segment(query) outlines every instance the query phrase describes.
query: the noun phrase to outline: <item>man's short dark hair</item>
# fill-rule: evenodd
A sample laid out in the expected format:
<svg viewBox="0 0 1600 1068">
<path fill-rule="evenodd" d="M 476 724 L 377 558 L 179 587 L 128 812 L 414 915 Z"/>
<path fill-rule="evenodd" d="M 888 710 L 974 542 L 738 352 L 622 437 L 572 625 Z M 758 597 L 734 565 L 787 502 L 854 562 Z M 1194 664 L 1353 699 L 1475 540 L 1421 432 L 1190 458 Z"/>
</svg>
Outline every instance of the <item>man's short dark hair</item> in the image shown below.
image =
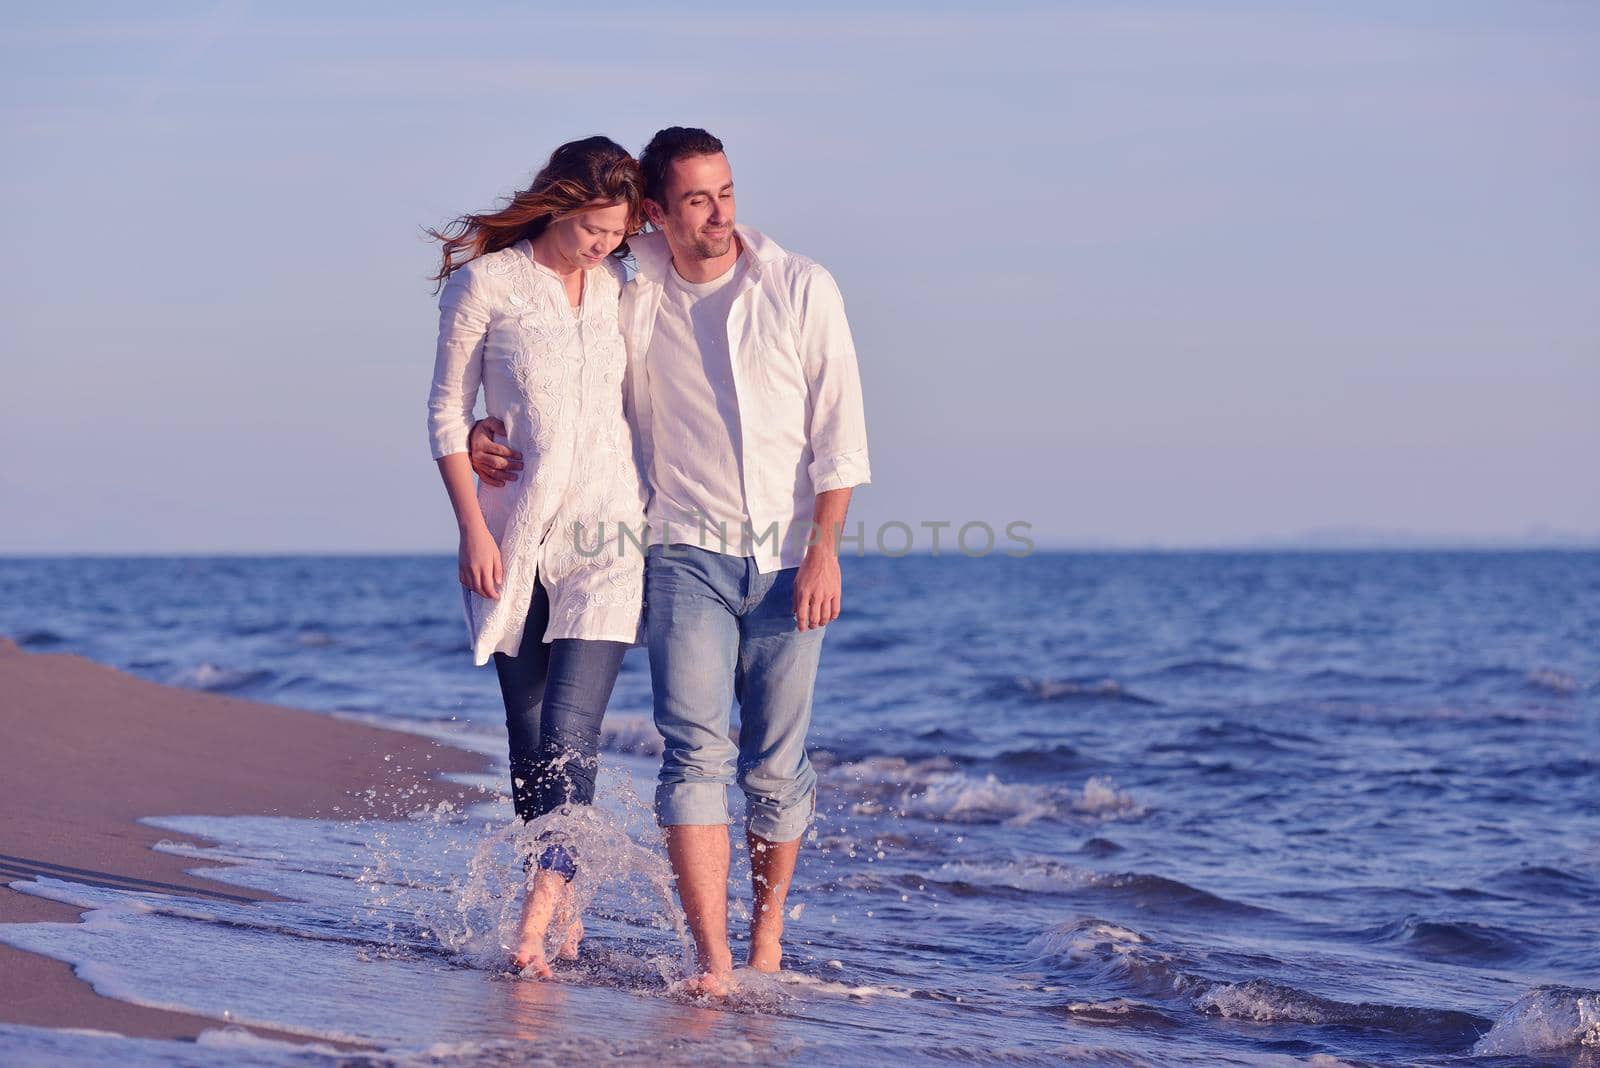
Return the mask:
<svg viewBox="0 0 1600 1068">
<path fill-rule="evenodd" d="M 657 131 L 640 155 L 639 164 L 644 176 L 643 196 L 665 206 L 665 187 L 669 166 L 678 160 L 693 156 L 718 154 L 724 152 L 723 142 L 704 129 L 674 126 Z"/>
</svg>

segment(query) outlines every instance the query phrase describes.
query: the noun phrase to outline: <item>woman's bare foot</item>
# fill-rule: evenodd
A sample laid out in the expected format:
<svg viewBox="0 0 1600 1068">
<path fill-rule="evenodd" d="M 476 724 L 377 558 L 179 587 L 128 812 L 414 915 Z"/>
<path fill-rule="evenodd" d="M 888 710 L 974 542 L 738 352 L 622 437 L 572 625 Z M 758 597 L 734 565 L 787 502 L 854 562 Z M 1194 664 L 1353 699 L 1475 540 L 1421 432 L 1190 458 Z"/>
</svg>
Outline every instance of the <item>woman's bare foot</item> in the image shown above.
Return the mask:
<svg viewBox="0 0 1600 1068">
<path fill-rule="evenodd" d="M 519 928 L 518 944 L 513 954 L 512 965 L 518 972 L 530 969 L 540 978 L 550 978 L 553 974 L 546 958 L 545 940 L 552 917 L 563 895 L 566 883 L 560 874 L 540 868 L 535 874 L 523 905 Z"/>
</svg>

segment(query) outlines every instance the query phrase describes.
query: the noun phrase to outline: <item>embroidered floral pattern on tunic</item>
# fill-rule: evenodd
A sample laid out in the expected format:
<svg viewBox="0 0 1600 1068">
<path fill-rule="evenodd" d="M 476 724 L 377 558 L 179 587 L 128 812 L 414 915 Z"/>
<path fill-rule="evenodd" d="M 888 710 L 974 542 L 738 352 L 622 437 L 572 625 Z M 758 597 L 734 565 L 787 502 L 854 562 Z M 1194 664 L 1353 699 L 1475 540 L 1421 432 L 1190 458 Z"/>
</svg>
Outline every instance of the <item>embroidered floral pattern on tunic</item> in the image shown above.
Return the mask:
<svg viewBox="0 0 1600 1068">
<path fill-rule="evenodd" d="M 468 263 L 467 293 L 486 314 L 481 349 L 472 346 L 479 339 L 441 339 L 434 394 L 462 377 L 448 364 L 461 353 L 481 360 L 486 409 L 506 423 L 508 443 L 525 454 L 520 480 L 499 488 L 479 484 L 478 499 L 501 551 L 504 579 L 498 601 L 463 590 L 464 607 L 477 665 L 485 664 L 494 651 L 517 653 L 535 584 L 542 581 L 551 595 L 550 623 L 542 639 L 581 638 L 637 642 L 641 612 L 643 557 L 630 543 L 619 555 L 615 532 L 620 523 L 637 530 L 643 522 L 644 496 L 621 400 L 626 355 L 617 317 L 621 273 L 611 262 L 587 271 L 581 309 L 571 309 L 561 279 L 533 261 L 528 241 Z M 605 530 L 605 543 L 596 552 L 596 538 Z"/>
</svg>

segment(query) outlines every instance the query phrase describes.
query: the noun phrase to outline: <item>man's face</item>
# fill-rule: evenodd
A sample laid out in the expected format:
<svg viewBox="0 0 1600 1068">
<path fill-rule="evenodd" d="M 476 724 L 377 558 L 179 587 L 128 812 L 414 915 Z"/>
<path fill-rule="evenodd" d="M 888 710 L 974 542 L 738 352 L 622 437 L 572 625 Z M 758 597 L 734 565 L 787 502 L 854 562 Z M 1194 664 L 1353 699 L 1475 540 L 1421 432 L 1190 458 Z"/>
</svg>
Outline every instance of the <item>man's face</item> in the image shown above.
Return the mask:
<svg viewBox="0 0 1600 1068">
<path fill-rule="evenodd" d="M 724 154 L 686 156 L 669 165 L 663 192 L 665 204 L 646 200 L 646 211 L 652 223 L 664 232 L 675 259 L 702 260 L 719 258 L 730 251 L 734 237 L 735 201 L 731 169 Z"/>
</svg>

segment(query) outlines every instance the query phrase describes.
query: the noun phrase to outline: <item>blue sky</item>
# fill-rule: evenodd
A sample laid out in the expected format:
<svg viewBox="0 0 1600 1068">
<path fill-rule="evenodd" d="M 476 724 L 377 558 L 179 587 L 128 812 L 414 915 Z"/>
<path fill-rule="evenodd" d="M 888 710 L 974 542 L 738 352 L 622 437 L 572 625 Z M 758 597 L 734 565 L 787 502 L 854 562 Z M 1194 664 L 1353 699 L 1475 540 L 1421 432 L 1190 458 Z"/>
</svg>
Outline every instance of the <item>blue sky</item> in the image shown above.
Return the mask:
<svg viewBox="0 0 1600 1068">
<path fill-rule="evenodd" d="M 843 287 L 862 362 L 875 476 L 851 513 L 863 521 L 1029 521 L 1040 545 L 1220 546 L 1343 526 L 1461 540 L 1517 538 L 1533 528 L 1600 536 L 1600 52 L 1600 8 L 1590 3 L 1429 3 L 938 5 L 804 5 L 789 10 L 611 5 L 612 16 L 543 14 L 529 5 L 483 5 L 465 15 L 423 5 L 70 5 L 0 15 L 6 169 L 0 174 L 12 253 L 0 268 L 6 386 L 0 430 L 0 553 L 452 550 L 455 529 L 426 444 L 424 410 L 437 314 L 426 278 L 436 254 L 419 230 L 510 193 L 560 141 L 601 131 L 636 149 L 664 124 L 705 125 L 728 143 L 744 220 L 829 266 Z"/>
</svg>

